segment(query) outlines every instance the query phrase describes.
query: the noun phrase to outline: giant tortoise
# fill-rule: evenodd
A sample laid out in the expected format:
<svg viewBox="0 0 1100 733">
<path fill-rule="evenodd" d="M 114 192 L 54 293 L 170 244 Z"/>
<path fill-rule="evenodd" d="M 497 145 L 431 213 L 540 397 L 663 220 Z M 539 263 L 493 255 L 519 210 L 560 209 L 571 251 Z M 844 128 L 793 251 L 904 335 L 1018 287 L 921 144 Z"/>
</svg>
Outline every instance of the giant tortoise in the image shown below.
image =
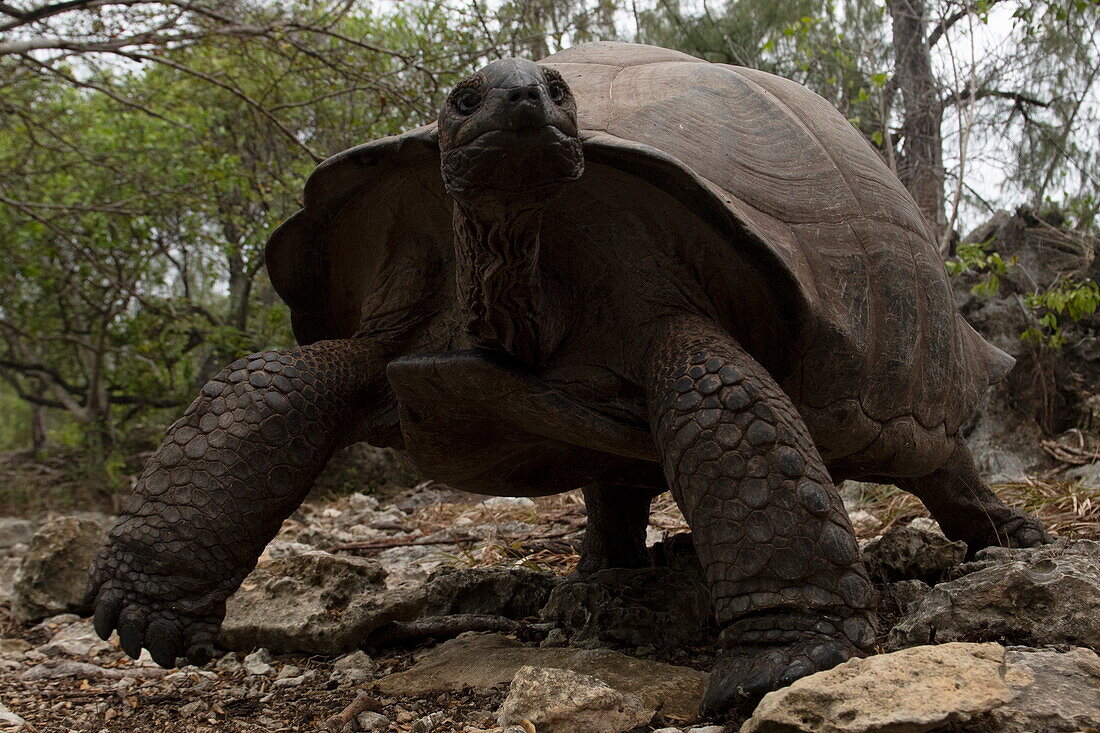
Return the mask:
<svg viewBox="0 0 1100 733">
<path fill-rule="evenodd" d="M 254 354 L 234 362 L 208 383 L 153 456 L 90 573 L 96 628 L 104 637 L 115 628 L 131 657 L 146 647 L 159 664 L 208 658 L 229 597 L 337 448 L 360 440 L 401 450 L 420 474 L 462 489 L 494 495 L 542 495 L 582 488 L 589 515 L 579 572 L 646 564 L 645 531 L 651 497 L 670 489 L 687 519 L 709 583 L 723 648 L 704 702 L 708 710 L 725 708 L 869 650 L 875 636 L 870 585 L 835 482 L 856 478 L 897 484 L 922 499 L 948 535 L 970 546 L 1039 544 L 1050 540 L 1037 520 L 1001 503 L 980 478 L 960 432 L 987 386 L 1005 376 L 1013 360 L 984 341 L 959 315 L 932 236 L 913 200 L 860 134 L 827 102 L 795 83 L 760 71 L 704 62 L 673 50 L 621 43 L 592 43 L 533 61 L 497 60 L 457 84 L 436 123 L 350 149 L 322 163 L 306 183 L 303 208 L 273 233 L 266 251 L 271 282 L 290 307 L 299 348 Z"/>
</svg>

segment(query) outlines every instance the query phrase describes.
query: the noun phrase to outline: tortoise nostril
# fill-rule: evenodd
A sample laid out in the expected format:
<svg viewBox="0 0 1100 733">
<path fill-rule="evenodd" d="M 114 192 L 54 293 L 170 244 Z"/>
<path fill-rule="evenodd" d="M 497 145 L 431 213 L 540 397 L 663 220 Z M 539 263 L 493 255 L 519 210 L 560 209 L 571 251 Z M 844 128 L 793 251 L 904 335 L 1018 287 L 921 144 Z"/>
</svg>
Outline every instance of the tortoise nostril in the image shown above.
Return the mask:
<svg viewBox="0 0 1100 733">
<path fill-rule="evenodd" d="M 514 104 L 526 101 L 533 101 L 537 102 L 539 99 L 539 94 L 538 87 L 530 87 L 513 89 L 509 94 L 507 98 L 508 102 Z"/>
</svg>

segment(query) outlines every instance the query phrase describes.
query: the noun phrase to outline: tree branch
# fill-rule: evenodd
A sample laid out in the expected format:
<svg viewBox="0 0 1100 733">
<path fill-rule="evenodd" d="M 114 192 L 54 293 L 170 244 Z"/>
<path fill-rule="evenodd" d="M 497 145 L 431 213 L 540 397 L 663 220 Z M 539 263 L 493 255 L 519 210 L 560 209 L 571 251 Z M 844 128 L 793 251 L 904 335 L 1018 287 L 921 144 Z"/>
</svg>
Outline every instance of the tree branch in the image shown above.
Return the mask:
<svg viewBox="0 0 1100 733">
<path fill-rule="evenodd" d="M 945 106 L 970 101 L 974 101 L 991 97 L 1001 98 L 1013 100 L 1017 106 L 1025 104 L 1046 108 L 1051 107 L 1051 102 L 1042 100 L 1021 92 L 985 88 L 974 90 L 967 89 L 950 95 L 942 100 L 941 104 Z"/>
<path fill-rule="evenodd" d="M 928 43 L 929 47 L 933 47 L 946 33 L 952 27 L 958 22 L 970 14 L 976 11 L 976 6 L 969 4 L 961 9 L 942 19 L 931 31 L 928 38 Z M 1002 1 L 1003 0 L 988 0 L 985 4 L 986 9 Z"/>
</svg>

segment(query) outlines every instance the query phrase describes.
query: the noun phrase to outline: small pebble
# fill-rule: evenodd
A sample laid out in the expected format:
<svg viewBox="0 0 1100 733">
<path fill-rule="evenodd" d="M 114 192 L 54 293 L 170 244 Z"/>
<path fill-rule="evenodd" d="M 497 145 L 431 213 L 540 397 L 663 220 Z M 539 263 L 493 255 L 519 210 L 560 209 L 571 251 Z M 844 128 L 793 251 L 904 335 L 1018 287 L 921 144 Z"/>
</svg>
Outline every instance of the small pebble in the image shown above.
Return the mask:
<svg viewBox="0 0 1100 733">
<path fill-rule="evenodd" d="M 245 657 L 243 664 L 244 668 L 252 675 L 267 675 L 273 670 L 269 663 L 272 657 L 269 650 L 261 648 Z"/>
<path fill-rule="evenodd" d="M 389 727 L 391 723 L 390 719 L 379 713 L 367 711 L 361 713 L 355 718 L 360 731 L 364 731 L 368 733 L 386 731 Z"/>
</svg>

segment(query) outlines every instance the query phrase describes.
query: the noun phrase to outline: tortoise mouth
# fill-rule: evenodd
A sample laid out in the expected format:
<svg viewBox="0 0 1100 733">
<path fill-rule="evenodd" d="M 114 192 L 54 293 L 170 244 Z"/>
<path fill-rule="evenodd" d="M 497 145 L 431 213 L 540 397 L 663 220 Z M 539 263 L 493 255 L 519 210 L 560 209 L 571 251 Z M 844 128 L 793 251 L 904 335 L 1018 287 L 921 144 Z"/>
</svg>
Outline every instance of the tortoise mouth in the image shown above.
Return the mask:
<svg viewBox="0 0 1100 733">
<path fill-rule="evenodd" d="M 552 124 L 519 129 L 493 129 L 485 131 L 468 142 L 442 152 L 441 169 L 445 186 L 452 195 L 464 196 L 473 193 L 506 192 L 513 193 L 528 192 L 540 194 L 580 177 L 584 167 L 581 139 Z"/>
</svg>

